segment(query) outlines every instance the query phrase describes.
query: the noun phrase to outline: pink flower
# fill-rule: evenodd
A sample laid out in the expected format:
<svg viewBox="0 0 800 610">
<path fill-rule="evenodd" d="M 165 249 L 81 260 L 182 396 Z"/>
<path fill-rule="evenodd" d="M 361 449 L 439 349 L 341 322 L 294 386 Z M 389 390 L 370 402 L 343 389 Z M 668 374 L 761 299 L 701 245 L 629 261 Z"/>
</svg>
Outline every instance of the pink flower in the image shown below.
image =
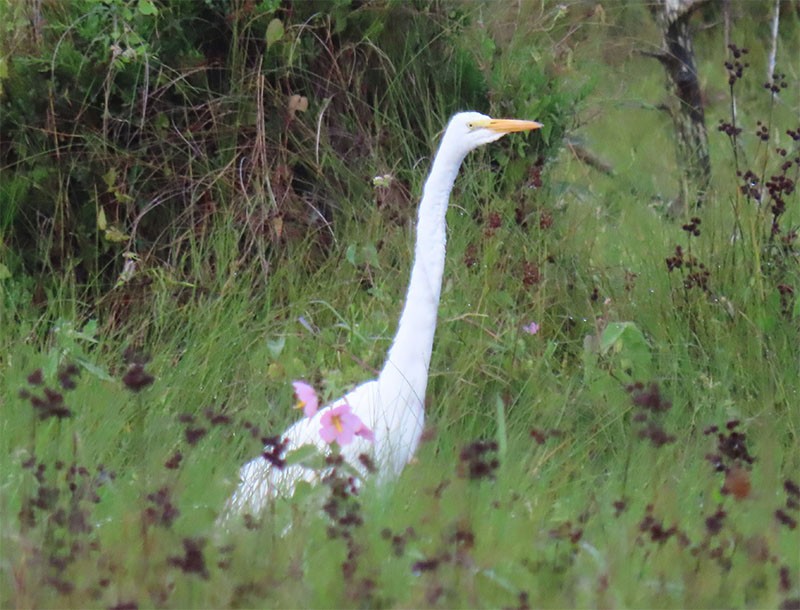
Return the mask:
<svg viewBox="0 0 800 610">
<path fill-rule="evenodd" d="M 330 408 L 324 411 L 321 417 L 320 435 L 325 442 L 329 444 L 336 442 L 342 447 L 351 443 L 356 435 L 374 442 L 374 434 L 352 410 L 351 406 L 347 402 L 336 407 Z"/>
<path fill-rule="evenodd" d="M 371 442 L 374 442 L 375 438 L 373 431 L 361 422 L 361 427 L 357 430 L 355 434 Z"/>
<path fill-rule="evenodd" d="M 540 327 L 535 321 L 531 321 L 528 325 L 522 327 L 523 331 L 531 335 L 534 335 L 538 333 Z"/>
<path fill-rule="evenodd" d="M 298 401 L 294 408 L 303 409 L 304 417 L 312 417 L 317 413 L 319 402 L 314 388 L 310 385 L 300 380 L 292 382 L 296 397 Z"/>
</svg>

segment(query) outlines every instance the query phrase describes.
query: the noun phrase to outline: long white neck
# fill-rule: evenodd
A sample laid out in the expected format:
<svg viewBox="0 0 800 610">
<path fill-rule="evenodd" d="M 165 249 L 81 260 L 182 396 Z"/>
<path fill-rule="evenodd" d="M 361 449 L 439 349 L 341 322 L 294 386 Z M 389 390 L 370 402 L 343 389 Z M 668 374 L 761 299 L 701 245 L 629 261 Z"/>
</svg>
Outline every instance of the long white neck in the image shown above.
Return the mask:
<svg viewBox="0 0 800 610">
<path fill-rule="evenodd" d="M 380 386 L 402 389 L 402 393 L 414 397 L 419 404 L 423 404 L 427 382 L 445 262 L 446 238 L 446 223 L 445 219 L 450 193 L 464 157 L 464 153 L 447 153 L 445 143 L 447 138 L 445 134 L 425 185 L 418 212 L 417 235 L 414 258 L 407 295 L 395 338 L 389 351 L 386 363 L 379 377 Z"/>
</svg>

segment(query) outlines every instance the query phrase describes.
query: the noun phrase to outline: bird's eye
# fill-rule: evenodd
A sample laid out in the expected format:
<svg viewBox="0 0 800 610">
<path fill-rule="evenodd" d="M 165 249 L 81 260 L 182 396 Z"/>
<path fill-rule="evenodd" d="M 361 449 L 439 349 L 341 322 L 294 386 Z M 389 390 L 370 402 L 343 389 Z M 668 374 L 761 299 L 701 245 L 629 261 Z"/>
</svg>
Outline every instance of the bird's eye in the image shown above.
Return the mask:
<svg viewBox="0 0 800 610">
<path fill-rule="evenodd" d="M 475 126 L 475 124 L 473 122 L 469 122 L 468 121 L 467 126 L 469 129 L 473 129 Z"/>
</svg>

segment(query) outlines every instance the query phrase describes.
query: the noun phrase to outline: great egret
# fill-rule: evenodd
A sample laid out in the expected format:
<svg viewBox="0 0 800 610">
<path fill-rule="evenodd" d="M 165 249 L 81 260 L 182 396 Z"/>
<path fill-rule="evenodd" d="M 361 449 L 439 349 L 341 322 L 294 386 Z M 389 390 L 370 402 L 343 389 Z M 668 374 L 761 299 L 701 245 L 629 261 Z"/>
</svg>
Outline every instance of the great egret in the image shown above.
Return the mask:
<svg viewBox="0 0 800 610">
<path fill-rule="evenodd" d="M 497 140 L 506 134 L 538 129 L 542 124 L 525 120 L 495 119 L 476 112 L 462 112 L 452 117 L 445 131 L 424 188 L 418 212 L 414 261 L 404 306 L 386 362 L 377 379 L 365 382 L 309 418 L 304 418 L 288 428 L 280 438 L 287 440 L 286 451 L 312 443 L 325 452 L 329 448 L 320 434 L 322 416 L 326 411 L 346 404 L 374 434 L 374 440 L 359 436 L 342 448 L 342 456 L 358 470 L 365 471 L 357 456 L 364 454 L 371 456 L 379 481 L 397 477 L 414 454 L 422 434 L 424 422 L 424 401 L 445 261 L 446 231 L 445 216 L 451 191 L 463 159 L 473 149 Z M 316 471 L 297 465 L 278 468 L 261 456 L 243 466 L 240 471 L 241 482 L 228 503 L 228 512 L 258 514 L 272 497 L 292 494 L 296 482 L 303 480 L 313 482 L 318 476 Z"/>
</svg>

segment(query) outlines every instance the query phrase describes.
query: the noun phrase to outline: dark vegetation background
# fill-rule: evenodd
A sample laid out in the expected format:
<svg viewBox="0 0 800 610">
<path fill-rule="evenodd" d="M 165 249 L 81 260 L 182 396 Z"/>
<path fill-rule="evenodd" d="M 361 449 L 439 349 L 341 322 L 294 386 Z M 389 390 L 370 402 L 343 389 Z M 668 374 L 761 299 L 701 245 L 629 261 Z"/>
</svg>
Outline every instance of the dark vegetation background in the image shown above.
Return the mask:
<svg viewBox="0 0 800 610">
<path fill-rule="evenodd" d="M 705 116 L 712 171 L 702 207 L 687 205 L 665 78 L 662 31 L 650 4 L 638 2 L 534 2 L 210 0 L 10 0 L 0 4 L 0 604 L 9 607 L 712 607 L 800 607 L 798 536 L 800 450 L 800 208 L 796 183 L 800 174 L 800 4 L 796 2 L 705 2 L 688 18 Z M 274 505 L 269 514 L 227 531 L 215 523 L 242 465 L 293 419 L 290 381 L 307 378 L 327 400 L 372 375 L 384 360 L 408 278 L 417 199 L 441 130 L 452 112 L 467 109 L 543 122 L 537 134 L 509 137 L 470 156 L 456 186 L 450 211 L 447 266 L 428 393 L 426 442 L 395 486 L 344 495 L 338 479 Z M 775 43 L 776 71 L 766 70 Z M 538 335 L 522 331 L 536 320 Z"/>
<path fill-rule="evenodd" d="M 202 246 L 216 225 L 229 224 L 240 233 L 235 267 L 278 264 L 292 242 L 311 240 L 320 256 L 329 248 L 336 218 L 359 218 L 358 202 L 370 198 L 378 151 L 381 159 L 427 158 L 432 152 L 429 134 L 435 134 L 449 115 L 462 108 L 538 117 L 549 125 L 544 139 L 514 150 L 514 156 L 549 156 L 558 146 L 578 96 L 560 91 L 557 82 L 547 76 L 548 66 L 529 62 L 499 75 L 490 33 L 473 27 L 475 6 L 421 2 L 246 2 L 212 1 L 166 3 L 88 0 L 64 3 L 44 2 L 35 11 L 18 2 L 7 8 L 5 75 L 3 80 L 2 217 L 5 265 L 40 306 L 65 278 L 75 289 L 81 315 L 108 319 L 109 332 L 141 312 L 150 289 L 146 271 L 126 286 L 115 285 L 129 255 L 135 255 L 139 270 L 167 269 L 173 282 L 190 282 L 192 290 L 176 290 L 176 299 L 189 298 L 219 289 L 217 277 L 197 277 L 198 257 L 209 254 Z M 398 163 L 399 214 L 413 215 L 406 175 L 421 169 Z M 213 276 L 232 272 L 212 259 L 201 265 Z"/>
</svg>

